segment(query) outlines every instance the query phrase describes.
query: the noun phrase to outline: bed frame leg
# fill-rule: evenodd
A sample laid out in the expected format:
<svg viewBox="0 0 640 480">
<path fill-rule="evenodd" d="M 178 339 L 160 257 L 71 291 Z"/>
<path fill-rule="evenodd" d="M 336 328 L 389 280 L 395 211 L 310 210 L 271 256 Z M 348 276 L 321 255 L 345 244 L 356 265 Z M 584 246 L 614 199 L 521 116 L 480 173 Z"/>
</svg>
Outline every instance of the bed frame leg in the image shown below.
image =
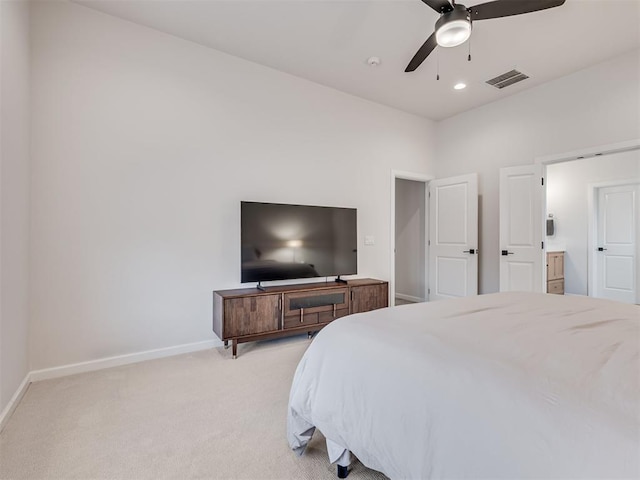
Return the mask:
<svg viewBox="0 0 640 480">
<path fill-rule="evenodd" d="M 347 449 L 337 444 L 328 438 L 326 438 L 327 449 L 331 463 L 335 463 L 337 467 L 337 476 L 341 479 L 347 478 L 349 471 L 349 466 L 352 462 L 351 452 Z"/>
<path fill-rule="evenodd" d="M 337 476 L 342 479 L 347 478 L 347 477 L 349 473 L 348 467 L 346 466 L 337 465 Z"/>
</svg>

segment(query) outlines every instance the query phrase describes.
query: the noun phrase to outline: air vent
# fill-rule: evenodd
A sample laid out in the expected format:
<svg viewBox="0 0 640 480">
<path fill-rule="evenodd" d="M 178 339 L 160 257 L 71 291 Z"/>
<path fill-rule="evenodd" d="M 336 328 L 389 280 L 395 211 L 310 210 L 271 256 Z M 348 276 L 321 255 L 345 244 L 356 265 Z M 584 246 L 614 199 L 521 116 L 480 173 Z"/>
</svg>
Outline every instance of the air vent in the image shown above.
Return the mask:
<svg viewBox="0 0 640 480">
<path fill-rule="evenodd" d="M 509 86 L 526 79 L 530 77 L 517 70 L 512 70 L 487 81 L 486 83 L 499 89 Z"/>
</svg>

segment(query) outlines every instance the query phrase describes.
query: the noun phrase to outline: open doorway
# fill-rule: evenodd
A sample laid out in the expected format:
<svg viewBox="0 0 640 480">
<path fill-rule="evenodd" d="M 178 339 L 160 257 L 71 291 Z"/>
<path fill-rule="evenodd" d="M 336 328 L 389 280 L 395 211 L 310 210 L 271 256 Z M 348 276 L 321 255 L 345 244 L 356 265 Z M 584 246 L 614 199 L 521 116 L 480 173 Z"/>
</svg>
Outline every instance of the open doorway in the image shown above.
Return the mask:
<svg viewBox="0 0 640 480">
<path fill-rule="evenodd" d="M 601 197 L 609 191 L 609 187 L 635 184 L 640 176 L 640 150 L 637 149 L 546 165 L 546 200 L 547 228 L 546 243 L 548 292 L 605 297 L 603 286 L 608 285 L 619 292 L 630 289 L 636 303 L 640 300 L 640 253 L 638 244 L 640 240 L 638 202 L 633 193 L 620 193 L 610 197 L 611 202 L 632 201 L 629 205 L 619 205 L 609 210 L 609 228 L 616 227 L 618 231 L 610 233 L 619 237 L 612 240 L 615 245 L 599 245 L 604 241 L 602 234 L 605 225 L 603 214 L 605 206 Z M 620 254 L 617 249 L 620 244 L 620 235 L 625 236 L 624 242 L 633 244 L 630 251 Z"/>
<path fill-rule="evenodd" d="M 400 305 L 425 301 L 426 283 L 426 243 L 427 239 L 426 230 L 426 181 L 411 180 L 402 178 L 395 178 L 395 273 L 393 294 L 395 301 L 395 305 Z"/>
<path fill-rule="evenodd" d="M 390 305 L 412 303 L 476 295 L 478 279 L 478 177 L 475 173 L 440 179 L 405 172 L 391 171 L 391 226 Z"/>
</svg>

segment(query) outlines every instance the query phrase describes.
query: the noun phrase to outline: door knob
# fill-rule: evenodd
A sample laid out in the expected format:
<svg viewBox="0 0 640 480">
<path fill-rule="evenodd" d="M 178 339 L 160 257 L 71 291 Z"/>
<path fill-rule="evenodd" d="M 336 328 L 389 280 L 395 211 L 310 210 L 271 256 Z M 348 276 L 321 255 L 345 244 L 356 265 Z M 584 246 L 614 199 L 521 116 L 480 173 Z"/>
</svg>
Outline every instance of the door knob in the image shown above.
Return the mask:
<svg viewBox="0 0 640 480">
<path fill-rule="evenodd" d="M 501 253 L 502 256 L 512 255 L 515 253 L 513 252 L 509 252 L 506 250 L 502 250 Z"/>
<path fill-rule="evenodd" d="M 602 247 L 598 247 L 598 251 L 602 252 L 603 251 L 607 250 L 607 249 Z"/>
<path fill-rule="evenodd" d="M 476 253 L 476 250 L 474 249 L 469 249 L 471 250 L 463 251 L 463 253 L 467 253 L 472 254 L 472 255 Z"/>
</svg>

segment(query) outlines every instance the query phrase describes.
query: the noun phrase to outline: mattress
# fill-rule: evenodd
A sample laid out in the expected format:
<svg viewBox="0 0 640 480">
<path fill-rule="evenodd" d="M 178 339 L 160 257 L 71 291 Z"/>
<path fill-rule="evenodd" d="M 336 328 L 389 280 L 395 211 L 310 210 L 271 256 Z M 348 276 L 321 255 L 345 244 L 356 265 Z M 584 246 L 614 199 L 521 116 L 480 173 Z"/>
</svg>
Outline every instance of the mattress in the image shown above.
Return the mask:
<svg viewBox="0 0 640 480">
<path fill-rule="evenodd" d="M 317 335 L 298 365 L 292 385 L 288 410 L 288 442 L 301 455 L 317 427 L 327 438 L 331 462 L 351 451 L 363 464 L 394 478 L 640 478 L 640 307 L 591 298 L 512 292 L 388 308 L 346 317 L 333 322 Z"/>
</svg>

